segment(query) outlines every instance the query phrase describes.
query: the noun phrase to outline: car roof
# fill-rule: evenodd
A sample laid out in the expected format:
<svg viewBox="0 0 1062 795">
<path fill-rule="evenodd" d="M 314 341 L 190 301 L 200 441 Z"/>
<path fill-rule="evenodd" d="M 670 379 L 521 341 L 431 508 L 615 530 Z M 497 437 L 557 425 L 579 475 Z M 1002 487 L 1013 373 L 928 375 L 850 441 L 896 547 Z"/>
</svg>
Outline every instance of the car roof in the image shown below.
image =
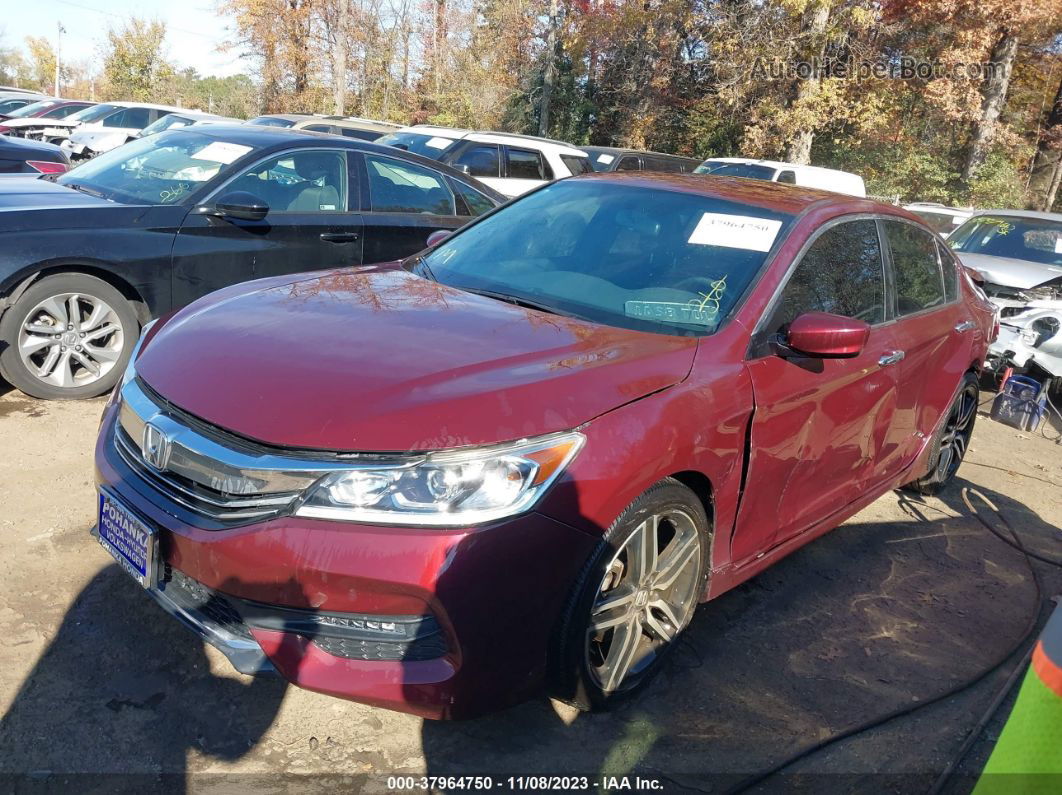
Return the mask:
<svg viewBox="0 0 1062 795">
<path fill-rule="evenodd" d="M 878 212 L 908 218 L 924 226 L 923 221 L 902 208 L 865 198 L 819 189 L 750 178 L 664 172 L 621 171 L 617 172 L 597 172 L 569 178 L 575 180 L 604 180 L 638 186 L 687 193 L 728 200 L 795 215 L 814 208 L 836 206 L 851 212 Z"/>
<path fill-rule="evenodd" d="M 299 113 L 290 113 L 286 114 L 278 113 L 266 113 L 257 115 L 252 118 L 274 118 L 295 121 L 300 121 L 314 119 L 322 119 L 327 117 L 321 114 Z"/>
<path fill-rule="evenodd" d="M 106 101 L 98 104 L 112 105 L 117 107 L 130 108 L 144 108 L 160 110 L 165 110 L 172 113 L 193 113 L 197 111 L 189 109 L 152 103 L 144 103 L 128 101 Z"/>
<path fill-rule="evenodd" d="M 316 116 L 298 120 L 297 125 L 328 124 L 342 128 L 365 130 L 377 132 L 396 132 L 401 126 L 396 124 L 361 118 L 328 116 L 320 117 Z"/>
<path fill-rule="evenodd" d="M 651 155 L 657 157 L 671 158 L 699 163 L 704 161 L 700 159 L 676 154 L 659 152 L 650 150 L 641 150 L 617 147 L 601 146 L 584 146 L 580 148 L 589 153 L 606 153 L 618 155 L 632 154 L 637 155 Z"/>
</svg>

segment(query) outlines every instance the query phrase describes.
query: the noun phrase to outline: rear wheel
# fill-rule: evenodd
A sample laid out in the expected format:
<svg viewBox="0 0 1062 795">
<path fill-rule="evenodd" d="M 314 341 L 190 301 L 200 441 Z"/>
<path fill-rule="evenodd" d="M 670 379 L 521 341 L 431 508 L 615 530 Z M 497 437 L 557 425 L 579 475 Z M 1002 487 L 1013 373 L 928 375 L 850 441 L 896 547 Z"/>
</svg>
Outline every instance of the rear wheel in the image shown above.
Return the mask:
<svg viewBox="0 0 1062 795">
<path fill-rule="evenodd" d="M 930 470 L 925 476 L 905 486 L 908 490 L 927 495 L 937 494 L 953 479 L 965 456 L 975 424 L 980 393 L 978 379 L 973 373 L 967 372 L 946 419 L 933 441 Z"/>
<path fill-rule="evenodd" d="M 81 273 L 65 273 L 46 277 L 30 286 L 0 320 L 0 374 L 14 386 L 31 396 L 48 399 L 79 399 L 97 396 L 111 389 L 121 376 L 137 337 L 138 325 L 133 308 L 119 291 L 100 279 Z"/>
<path fill-rule="evenodd" d="M 709 524 L 703 507 L 693 491 L 674 480 L 666 479 L 643 494 L 617 519 L 582 572 L 559 629 L 555 652 L 555 696 L 584 710 L 607 708 L 641 690 L 656 672 L 693 615 L 707 579 Z"/>
</svg>

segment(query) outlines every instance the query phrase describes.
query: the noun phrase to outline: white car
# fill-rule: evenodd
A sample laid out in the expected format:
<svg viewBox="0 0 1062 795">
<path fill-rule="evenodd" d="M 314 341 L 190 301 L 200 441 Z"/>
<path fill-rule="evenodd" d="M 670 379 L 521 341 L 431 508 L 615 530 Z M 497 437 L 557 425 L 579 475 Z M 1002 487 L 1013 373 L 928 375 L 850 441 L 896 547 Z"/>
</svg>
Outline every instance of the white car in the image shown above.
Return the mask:
<svg viewBox="0 0 1062 795">
<path fill-rule="evenodd" d="M 587 153 L 567 143 L 537 137 L 497 132 L 479 132 L 426 125 L 413 125 L 399 130 L 376 141 L 440 161 L 460 170 L 507 196 L 515 197 L 553 180 L 591 172 L 592 167 Z"/>
<path fill-rule="evenodd" d="M 166 115 L 177 112 L 189 112 L 185 109 L 169 106 L 141 103 L 115 102 L 111 111 L 91 121 L 83 120 L 60 145 L 72 160 L 85 159 L 115 148 L 134 138 L 142 130 Z"/>
<path fill-rule="evenodd" d="M 807 165 L 747 158 L 724 157 L 705 160 L 693 173 L 741 177 L 766 180 L 825 190 L 860 197 L 866 197 L 866 189 L 862 177 L 852 173 L 839 170 Z"/>
<path fill-rule="evenodd" d="M 907 210 L 918 216 L 945 239 L 959 226 L 972 216 L 974 210 L 949 207 L 938 203 L 918 202 L 902 206 Z"/>
<path fill-rule="evenodd" d="M 209 113 L 194 111 L 175 111 L 160 118 L 137 133 L 132 137 L 143 138 L 170 129 L 191 126 L 214 124 L 241 124 L 242 120 Z"/>
</svg>

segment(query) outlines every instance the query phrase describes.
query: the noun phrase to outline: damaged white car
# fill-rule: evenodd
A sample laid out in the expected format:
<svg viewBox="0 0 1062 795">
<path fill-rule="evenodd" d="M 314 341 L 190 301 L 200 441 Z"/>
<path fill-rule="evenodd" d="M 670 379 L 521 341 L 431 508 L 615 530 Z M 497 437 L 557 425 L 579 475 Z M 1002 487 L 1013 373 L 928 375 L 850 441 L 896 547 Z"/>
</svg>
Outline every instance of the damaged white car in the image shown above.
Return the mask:
<svg viewBox="0 0 1062 795">
<path fill-rule="evenodd" d="M 1062 388 L 1062 214 L 1015 210 L 993 210 L 976 213 L 949 237 L 948 243 L 956 252 L 965 266 L 975 272 L 985 292 L 998 309 L 1001 327 L 999 336 L 989 353 L 997 362 L 1010 363 L 1041 376 L 1042 380 L 1051 379 L 1053 389 Z"/>
</svg>

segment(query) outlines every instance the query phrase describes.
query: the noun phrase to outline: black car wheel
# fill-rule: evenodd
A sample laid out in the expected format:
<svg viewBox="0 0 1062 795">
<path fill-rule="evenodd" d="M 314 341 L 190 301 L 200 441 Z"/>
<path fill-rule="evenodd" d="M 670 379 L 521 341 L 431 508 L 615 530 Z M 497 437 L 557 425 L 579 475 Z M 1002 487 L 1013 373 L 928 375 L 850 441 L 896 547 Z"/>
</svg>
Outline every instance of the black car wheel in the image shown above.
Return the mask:
<svg viewBox="0 0 1062 795">
<path fill-rule="evenodd" d="M 94 397 L 111 389 L 121 376 L 140 329 L 133 308 L 119 291 L 100 279 L 81 273 L 66 273 L 46 277 L 31 285 L 0 319 L 0 374 L 14 386 L 31 396 L 48 399 L 80 399 Z"/>
<path fill-rule="evenodd" d="M 980 392 L 978 378 L 973 373 L 967 372 L 946 419 L 934 438 L 930 462 L 930 471 L 924 476 L 904 487 L 908 490 L 927 495 L 937 494 L 952 480 L 964 459 L 975 424 Z"/>
<path fill-rule="evenodd" d="M 557 632 L 553 650 L 554 696 L 584 710 L 604 709 L 624 700 L 647 685 L 691 619 L 707 582 L 710 525 L 700 500 L 689 488 L 670 478 L 660 482 L 636 499 L 611 526 L 580 574 Z"/>
</svg>

